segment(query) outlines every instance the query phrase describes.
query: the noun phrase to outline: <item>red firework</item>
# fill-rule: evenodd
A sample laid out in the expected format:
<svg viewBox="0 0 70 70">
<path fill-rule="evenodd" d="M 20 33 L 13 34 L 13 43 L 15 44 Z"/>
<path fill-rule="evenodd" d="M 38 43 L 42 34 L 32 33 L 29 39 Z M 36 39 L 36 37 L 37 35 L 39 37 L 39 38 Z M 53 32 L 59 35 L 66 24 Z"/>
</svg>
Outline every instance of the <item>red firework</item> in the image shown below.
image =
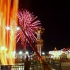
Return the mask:
<svg viewBox="0 0 70 70">
<path fill-rule="evenodd" d="M 36 18 L 33 14 L 26 10 L 21 10 L 20 12 L 19 10 L 18 17 L 19 21 L 19 25 L 21 29 L 21 30 L 16 33 L 18 33 L 17 36 L 18 40 L 17 38 L 17 42 L 18 42 L 20 38 L 24 47 L 25 46 L 26 48 L 26 43 L 28 42 L 26 37 L 25 36 L 23 32 L 23 30 L 28 37 L 29 37 L 32 42 L 34 42 L 36 39 L 36 34 L 35 30 L 41 28 L 41 24 L 39 20 L 37 20 L 37 15 Z"/>
</svg>

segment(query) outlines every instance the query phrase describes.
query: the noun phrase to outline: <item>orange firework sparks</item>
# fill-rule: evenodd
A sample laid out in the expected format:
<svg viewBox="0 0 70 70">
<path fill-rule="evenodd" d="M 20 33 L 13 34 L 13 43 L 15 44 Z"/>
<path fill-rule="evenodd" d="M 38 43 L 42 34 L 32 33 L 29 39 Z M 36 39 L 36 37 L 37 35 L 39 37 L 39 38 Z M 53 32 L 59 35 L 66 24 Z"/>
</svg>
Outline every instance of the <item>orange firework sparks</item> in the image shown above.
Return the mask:
<svg viewBox="0 0 70 70">
<path fill-rule="evenodd" d="M 0 56 L 1 54 L 0 60 L 3 66 L 4 65 L 9 65 L 7 64 L 11 65 L 14 64 L 14 61 L 12 53 L 16 50 L 16 41 L 15 36 L 16 30 L 15 30 L 17 26 L 17 18 L 16 14 L 18 10 L 18 0 L 0 0 Z"/>
</svg>

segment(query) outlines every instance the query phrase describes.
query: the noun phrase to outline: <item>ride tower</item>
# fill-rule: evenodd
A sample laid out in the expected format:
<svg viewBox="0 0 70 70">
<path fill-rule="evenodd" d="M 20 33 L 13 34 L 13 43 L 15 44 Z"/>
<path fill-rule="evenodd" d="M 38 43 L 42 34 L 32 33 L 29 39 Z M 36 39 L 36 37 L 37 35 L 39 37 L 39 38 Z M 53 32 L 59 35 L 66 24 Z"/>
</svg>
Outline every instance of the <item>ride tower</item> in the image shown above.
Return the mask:
<svg viewBox="0 0 70 70">
<path fill-rule="evenodd" d="M 43 45 L 43 38 L 42 40 L 41 36 L 44 30 L 44 28 L 40 28 L 42 29 L 38 29 L 36 30 L 37 36 L 37 38 L 35 42 L 35 47 L 36 45 L 37 50 L 41 57 L 41 53 Z"/>
</svg>

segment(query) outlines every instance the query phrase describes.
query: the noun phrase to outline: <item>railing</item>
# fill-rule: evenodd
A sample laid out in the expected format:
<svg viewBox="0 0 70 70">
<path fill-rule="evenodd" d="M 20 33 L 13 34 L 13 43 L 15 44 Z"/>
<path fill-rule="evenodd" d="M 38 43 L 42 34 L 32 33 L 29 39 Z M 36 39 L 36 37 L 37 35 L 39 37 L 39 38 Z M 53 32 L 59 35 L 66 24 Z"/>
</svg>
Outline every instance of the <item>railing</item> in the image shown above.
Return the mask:
<svg viewBox="0 0 70 70">
<path fill-rule="evenodd" d="M 56 60 L 51 60 L 53 61 L 47 63 L 51 66 L 50 67 L 56 70 L 62 70 L 61 66 L 61 62 Z"/>
<path fill-rule="evenodd" d="M 68 62 L 66 63 L 66 62 L 59 62 L 59 63 L 55 63 L 54 61 L 53 63 L 48 63 L 52 69 L 52 70 L 70 70 L 70 66 L 69 65 L 70 65 L 70 62 Z M 6 66 L 5 68 L 2 68 L 2 65 L 0 65 L 0 70 L 24 70 L 24 64 L 21 64 L 21 65 L 17 64 L 16 65 L 8 65 L 9 69 Z M 42 70 L 42 66 L 40 64 L 37 64 L 37 63 L 36 64 L 31 64 L 31 66 L 30 66 L 30 70 Z M 65 64 L 67 64 L 65 65 Z M 45 65 L 44 65 L 45 66 Z M 67 66 L 66 66 L 67 65 Z M 45 70 L 45 69 L 44 70 Z"/>
<path fill-rule="evenodd" d="M 2 67 L 2 64 L 0 67 L 0 70 L 24 70 L 24 65 L 10 65 Z M 30 70 L 42 70 L 41 65 L 31 65 L 30 68 Z"/>
</svg>

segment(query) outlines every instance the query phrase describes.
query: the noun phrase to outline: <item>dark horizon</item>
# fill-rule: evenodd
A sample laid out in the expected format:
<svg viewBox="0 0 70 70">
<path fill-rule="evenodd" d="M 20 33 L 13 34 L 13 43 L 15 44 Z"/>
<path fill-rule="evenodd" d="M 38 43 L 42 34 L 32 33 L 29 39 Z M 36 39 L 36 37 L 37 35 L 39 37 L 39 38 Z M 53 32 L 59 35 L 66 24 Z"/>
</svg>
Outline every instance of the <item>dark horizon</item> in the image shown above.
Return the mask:
<svg viewBox="0 0 70 70">
<path fill-rule="evenodd" d="M 55 47 L 59 50 L 63 48 L 65 48 L 70 47 L 70 25 L 69 27 L 70 23 L 69 25 L 70 21 L 69 22 L 70 15 L 70 11 L 68 2 L 58 1 L 54 1 L 56 2 L 49 0 L 51 1 L 42 0 L 44 1 L 40 0 L 20 0 L 19 4 L 19 8 L 22 9 L 22 8 L 25 9 L 29 10 L 29 11 L 34 13 L 34 15 L 38 16 L 38 18 L 41 22 L 42 27 L 46 28 L 45 29 L 44 33 L 42 34 L 42 38 L 44 41 L 44 46 L 43 50 L 45 51 L 49 51 L 54 49 Z"/>
</svg>

